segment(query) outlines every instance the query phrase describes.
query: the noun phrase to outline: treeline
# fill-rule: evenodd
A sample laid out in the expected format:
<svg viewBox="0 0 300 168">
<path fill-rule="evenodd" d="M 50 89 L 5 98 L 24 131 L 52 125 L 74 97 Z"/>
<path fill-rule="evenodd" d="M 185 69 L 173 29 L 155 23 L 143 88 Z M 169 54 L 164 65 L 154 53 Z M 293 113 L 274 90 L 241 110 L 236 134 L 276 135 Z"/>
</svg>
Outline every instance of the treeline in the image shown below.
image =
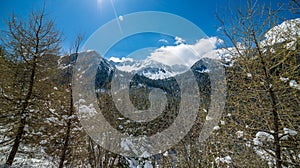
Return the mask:
<svg viewBox="0 0 300 168">
<path fill-rule="evenodd" d="M 300 167 L 300 161 L 300 67 L 299 36 L 300 24 L 299 20 L 286 21 L 285 28 L 265 38 L 266 32 L 278 24 L 280 14 L 272 10 L 248 1 L 247 11 L 237 10 L 236 15 L 228 19 L 219 17 L 223 33 L 234 47 L 221 50 L 226 53 L 221 62 L 225 67 L 227 84 L 227 100 L 225 110 L 219 123 L 216 123 L 213 134 L 204 142 L 198 142 L 199 133 L 209 111 L 207 102 L 200 108 L 196 124 L 186 137 L 171 149 L 160 154 L 147 158 L 129 158 L 112 153 L 97 145 L 85 132 L 77 118 L 72 95 L 72 68 L 77 58 L 82 40 L 81 35 L 76 38 L 69 54 L 61 56 L 61 45 L 62 33 L 56 29 L 53 21 L 45 15 L 45 11 L 32 12 L 28 20 L 17 19 L 13 14 L 7 22 L 8 29 L 2 31 L 1 38 L 0 59 L 0 165 L 7 167 L 125 167 L 142 165 L 166 167 Z M 294 16 L 299 14 L 299 2 L 290 0 L 288 6 Z M 107 111 L 111 110 L 112 105 L 109 97 L 101 97 L 102 105 L 107 100 Z M 135 102 L 143 90 L 137 89 Z M 209 90 L 203 90 L 205 95 Z"/>
</svg>

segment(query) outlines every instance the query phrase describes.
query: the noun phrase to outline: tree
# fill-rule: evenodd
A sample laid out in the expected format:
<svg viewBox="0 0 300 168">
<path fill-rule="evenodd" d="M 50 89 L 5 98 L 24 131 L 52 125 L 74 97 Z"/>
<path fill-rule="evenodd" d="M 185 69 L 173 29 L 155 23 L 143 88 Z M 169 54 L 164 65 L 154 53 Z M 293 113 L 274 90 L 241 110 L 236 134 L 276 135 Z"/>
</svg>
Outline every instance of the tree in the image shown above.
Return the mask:
<svg viewBox="0 0 300 168">
<path fill-rule="evenodd" d="M 296 0 L 291 0 L 289 3 L 289 8 L 291 12 L 295 14 L 299 14 L 300 12 L 300 2 Z"/>
<path fill-rule="evenodd" d="M 18 70 L 22 70 L 24 74 L 19 75 L 17 70 L 16 76 L 18 74 L 19 83 L 21 83 L 22 87 L 19 95 L 16 95 L 19 100 L 13 100 L 20 103 L 20 108 L 16 109 L 16 114 L 19 120 L 14 137 L 12 148 L 7 159 L 6 163 L 9 167 L 13 162 L 23 137 L 25 133 L 25 128 L 29 122 L 30 116 L 30 108 L 34 100 L 34 94 L 36 81 L 38 80 L 37 77 L 38 70 L 42 69 L 39 64 L 40 58 L 41 58 L 48 54 L 57 54 L 59 51 L 60 47 L 59 47 L 61 35 L 56 29 L 55 31 L 54 22 L 51 20 L 47 19 L 44 9 L 39 12 L 32 12 L 29 17 L 28 21 L 21 19 L 17 19 L 13 14 L 7 23 L 8 27 L 8 31 L 3 31 L 3 37 L 2 41 L 7 52 L 7 59 L 11 61 L 16 65 L 21 65 L 21 69 L 18 68 Z"/>
<path fill-rule="evenodd" d="M 275 27 L 279 22 L 279 13 L 264 5 L 260 6 L 254 2 L 248 0 L 245 10 L 239 9 L 235 12 L 236 16 L 233 16 L 228 22 L 224 22 L 224 19 L 219 17 L 223 32 L 228 38 L 234 48 L 230 50 L 231 54 L 235 56 L 233 60 L 234 63 L 232 67 L 228 69 L 227 77 L 229 78 L 228 101 L 228 108 L 232 111 L 233 115 L 230 122 L 234 124 L 232 129 L 241 132 L 240 138 L 253 148 L 259 156 L 268 162 L 269 166 L 280 168 L 284 166 L 299 166 L 299 161 L 296 159 L 299 153 L 299 136 L 295 131 L 299 125 L 299 98 L 299 88 L 295 87 L 290 87 L 292 81 L 299 81 L 299 34 L 295 33 L 300 30 L 299 22 L 297 20 L 287 21 L 280 27 Z"/>
<path fill-rule="evenodd" d="M 73 65 L 75 62 L 78 56 L 79 52 L 79 48 L 83 38 L 81 35 L 78 35 L 75 41 L 74 48 L 74 54 L 73 54 L 75 58 L 74 57 L 72 61 L 72 57 L 71 54 L 70 54 L 68 62 L 67 75 L 67 80 L 66 84 L 67 86 L 67 90 L 69 90 L 68 96 L 69 98 L 69 108 L 66 121 L 67 123 L 67 125 L 65 135 L 63 142 L 64 142 L 62 151 L 59 164 L 59 168 L 62 168 L 64 164 L 64 162 L 66 158 L 68 148 L 70 141 L 71 132 L 72 126 L 72 118 L 74 118 L 74 111 L 73 98 L 72 94 L 73 94 L 71 82 L 72 75 L 72 71 Z"/>
</svg>

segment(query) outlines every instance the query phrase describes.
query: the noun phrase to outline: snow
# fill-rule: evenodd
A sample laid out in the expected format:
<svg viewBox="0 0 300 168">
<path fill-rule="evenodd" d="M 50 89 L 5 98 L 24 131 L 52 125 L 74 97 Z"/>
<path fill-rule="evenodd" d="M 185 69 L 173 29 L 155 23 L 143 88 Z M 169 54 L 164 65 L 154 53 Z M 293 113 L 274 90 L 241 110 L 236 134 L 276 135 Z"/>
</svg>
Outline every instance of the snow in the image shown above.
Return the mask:
<svg viewBox="0 0 300 168">
<path fill-rule="evenodd" d="M 150 156 L 152 155 L 148 152 L 146 151 L 142 151 L 144 152 L 138 157 L 145 158 L 146 158 Z"/>
<path fill-rule="evenodd" d="M 92 117 L 97 114 L 97 112 L 93 105 L 94 104 L 87 105 L 89 106 L 81 104 L 80 106 L 79 104 L 79 108 L 78 111 L 80 114 L 85 116 L 86 117 Z"/>
<path fill-rule="evenodd" d="M 87 54 L 88 53 L 96 52 L 94 50 L 86 50 Z"/>
<path fill-rule="evenodd" d="M 151 79 L 164 79 L 170 77 L 172 77 L 185 72 L 188 70 L 188 67 L 183 65 L 174 65 L 172 66 L 161 63 L 150 59 L 146 59 L 146 60 L 123 61 L 118 61 L 117 59 L 115 63 L 114 60 L 113 63 L 118 70 L 125 72 L 131 73 L 138 74 L 142 75 Z M 111 61 L 115 59 L 113 59 L 109 58 L 112 60 Z"/>
<path fill-rule="evenodd" d="M 29 132 L 29 127 L 27 123 L 24 128 L 24 131 Z"/>
<path fill-rule="evenodd" d="M 121 59 L 116 57 L 111 57 L 110 56 L 109 61 L 117 62 L 115 63 L 126 62 L 131 62 L 134 60 L 132 58 L 128 58 L 122 57 Z"/>
<path fill-rule="evenodd" d="M 145 161 L 144 168 L 153 168 L 153 167 L 150 161 Z"/>
<path fill-rule="evenodd" d="M 284 82 L 287 82 L 289 79 L 290 78 L 280 77 L 280 80 Z"/>
<path fill-rule="evenodd" d="M 18 152 L 15 157 L 12 167 L 21 167 L 40 168 L 52 168 L 57 167 L 57 163 L 55 163 L 51 157 L 47 155 L 43 147 L 39 147 L 29 146 L 21 143 L 19 148 L 19 151 L 23 151 L 22 152 Z M 6 159 L 7 153 L 10 149 L 10 147 L 8 146 L 6 146 L 7 150 L 3 147 L 1 147 L 0 151 L 6 153 L 1 153 L 0 156 L 0 167 L 4 164 L 7 158 Z M 44 144 L 48 142 L 45 140 L 43 140 L 45 141 L 41 141 L 40 144 Z M 32 153 L 31 157 L 30 155 L 29 157 L 28 153 Z"/>
<path fill-rule="evenodd" d="M 230 156 L 225 156 L 227 157 L 218 157 L 214 160 L 219 164 L 220 162 L 224 163 L 229 164 L 233 161 L 232 160 Z"/>
<path fill-rule="evenodd" d="M 83 99 L 79 99 L 79 104 L 80 104 L 87 102 Z M 79 96 L 81 96 L 80 94 Z"/>
<path fill-rule="evenodd" d="M 32 159 L 15 158 L 15 160 L 13 166 L 22 167 L 40 168 L 44 168 L 55 167 L 56 165 L 52 162 L 51 162 L 48 160 L 43 159 L 39 159 L 31 158 Z"/>
<path fill-rule="evenodd" d="M 250 78 L 252 77 L 252 74 L 251 73 L 247 73 L 247 77 Z"/>
<path fill-rule="evenodd" d="M 272 28 L 265 34 L 265 38 L 260 44 L 262 48 L 266 47 L 269 48 L 270 50 L 274 52 L 274 48 L 267 47 L 267 46 L 273 46 L 273 45 L 287 41 L 291 41 L 286 44 L 286 48 L 289 49 L 295 49 L 295 46 L 297 39 L 300 35 L 300 18 L 296 18 L 298 19 L 294 19 L 285 21 L 278 25 Z M 230 48 L 222 48 L 214 50 L 216 51 L 220 58 L 222 58 L 226 63 L 225 67 L 226 66 L 232 66 L 234 62 L 234 58 L 238 56 L 238 54 L 237 49 L 233 47 L 228 47 Z M 236 45 L 240 52 L 242 53 L 246 50 L 244 46 L 240 43 L 238 41 Z M 246 75 L 250 78 L 250 73 Z M 218 42 L 221 43 L 223 42 Z"/>
<path fill-rule="evenodd" d="M 150 163 L 152 162 L 147 160 L 141 161 L 140 158 L 138 162 L 135 158 L 126 158 L 126 160 L 127 160 L 129 164 L 129 168 L 153 168 L 152 164 Z M 140 162 L 142 163 L 139 163 Z"/>
<path fill-rule="evenodd" d="M 242 138 L 244 134 L 244 132 L 242 131 L 238 131 L 236 132 L 237 138 Z"/>
<path fill-rule="evenodd" d="M 39 144 L 44 145 L 48 143 L 47 140 L 43 140 L 39 142 L 41 143 Z"/>
<path fill-rule="evenodd" d="M 52 123 L 50 122 L 54 123 L 57 123 L 58 121 L 59 120 L 55 117 L 49 117 L 45 119 L 47 123 Z"/>
<path fill-rule="evenodd" d="M 206 118 L 207 121 L 212 120 L 213 120 L 213 118 L 207 115 Z"/>
<path fill-rule="evenodd" d="M 209 73 L 211 71 L 209 69 L 205 69 L 203 70 L 196 70 L 197 72 L 202 73 Z"/>
<path fill-rule="evenodd" d="M 285 21 L 278 25 L 270 29 L 265 35 L 265 40 L 260 44 L 263 46 L 271 46 L 275 44 L 284 42 L 285 41 L 291 41 L 286 46 L 287 48 L 291 48 L 297 40 L 298 37 L 299 39 L 300 31 L 300 18 L 296 18 L 298 19 L 294 19 Z"/>
<path fill-rule="evenodd" d="M 230 48 L 221 48 L 216 50 L 217 55 L 224 60 L 226 64 L 225 65 L 225 66 L 229 66 L 229 67 L 233 66 L 234 60 L 235 57 L 239 55 L 238 54 L 237 50 L 233 47 L 228 47 Z"/>
<path fill-rule="evenodd" d="M 126 151 L 130 151 L 130 146 L 134 145 L 133 144 L 132 142 L 126 139 L 122 141 L 121 142 L 121 148 Z"/>
<path fill-rule="evenodd" d="M 300 85 L 296 82 L 298 81 L 293 80 L 290 80 L 289 85 L 291 85 L 289 86 L 298 90 L 300 90 Z"/>
<path fill-rule="evenodd" d="M 187 68 L 191 66 L 193 62 L 199 59 L 198 55 L 190 51 L 187 52 L 193 57 L 190 57 L 187 64 L 184 62 L 179 62 L 186 57 L 180 55 L 180 59 L 175 60 L 167 57 L 170 52 L 173 59 L 172 53 L 180 53 L 192 49 L 197 49 L 198 52 L 203 46 L 208 45 L 207 41 L 211 40 L 215 43 L 204 52 L 200 53 L 201 56 L 209 56 L 214 54 L 217 50 L 226 61 L 232 61 L 233 55 L 228 50 L 234 52 L 234 49 L 223 49 L 215 50 L 214 46 L 216 42 L 213 40 L 220 40 L 215 38 L 200 40 L 193 45 L 189 45 L 185 44 L 185 40 L 179 37 L 175 37 L 176 42 L 174 43 L 178 46 L 173 46 L 163 47 L 153 52 L 146 60 L 138 62 L 133 60 L 132 58 L 120 58 L 112 57 L 108 60 L 117 63 L 123 63 L 116 66 L 119 70 L 130 72 L 136 72 L 140 71 L 146 76 L 152 79 L 162 79 L 184 72 L 182 71 L 157 71 L 157 73 L 146 72 L 142 70 L 148 67 L 154 63 L 156 67 L 165 69 L 166 67 L 172 69 L 172 65 L 176 65 L 180 64 Z M 293 40 L 300 35 L 299 29 L 300 19 L 293 19 L 295 20 L 286 21 L 267 32 L 265 36 L 267 38 L 261 43 L 264 45 L 272 45 L 286 41 L 288 39 L 293 41 L 287 44 L 287 48 L 290 48 L 294 45 Z M 266 143 L 271 144 L 274 142 L 274 138 L 272 134 L 262 131 L 256 133 L 255 138 L 253 138 L 254 150 L 260 157 L 268 162 L 270 166 L 274 166 L 274 158 L 269 154 L 274 152 L 271 150 L 265 151 L 259 146 L 264 146 Z M 55 164 L 46 159 L 33 158 L 29 159 L 21 156 L 17 156 L 15 161 L 14 166 L 21 167 L 27 166 L 34 167 L 51 167 Z M 132 151 L 135 153 L 141 153 L 140 157 L 146 157 L 150 155 L 145 149 L 140 149 L 130 140 L 126 139 L 121 142 L 121 147 L 126 151 Z M 89 116 L 93 116 L 97 113 L 92 104 L 86 104 L 85 99 L 80 99 L 78 103 L 79 112 Z M 291 136 L 296 136 L 299 131 L 289 128 L 282 128 L 280 136 L 282 136 L 280 140 L 286 140 Z M 130 167 L 142 167 L 151 168 L 153 167 L 150 161 L 145 161 L 141 164 L 133 158 L 129 160 Z M 300 90 L 300 86 L 298 82 L 285 77 L 280 77 L 280 80 L 287 83 L 291 87 Z M 224 155 L 226 156 L 214 158 L 216 162 L 228 164 L 232 163 L 232 157 Z M 58 123 L 58 119 L 54 117 L 50 117 L 45 119 L 48 122 Z M 238 139 L 244 137 L 244 132 L 239 130 L 235 133 Z M 38 143 L 42 145 L 49 143 L 46 140 L 42 140 Z M 71 119 L 77 116 L 73 115 L 71 116 L 62 116 L 66 119 Z M 162 154 L 166 157 L 172 154 L 167 151 Z M 220 126 L 216 125 L 212 130 L 219 130 Z M 252 73 L 245 73 L 248 78 L 252 77 Z M 54 113 L 56 110 L 52 108 L 48 108 L 50 112 Z M 212 120 L 213 118 L 207 115 L 205 120 Z M 245 144 L 250 147 L 251 139 Z M 22 147 L 26 149 L 30 149 L 33 147 L 27 146 Z M 225 125 L 225 121 L 220 120 L 221 125 Z M 119 16 L 119 20 L 123 21 L 123 16 Z M 41 132 L 33 133 L 34 135 L 42 134 Z M 199 72 L 210 72 L 207 69 Z M 26 125 L 25 130 L 28 131 L 28 125 Z M 123 129 L 123 125 L 119 125 L 119 128 Z M 58 90 L 58 87 L 53 87 L 54 90 Z M 226 116 L 231 117 L 230 112 Z M 118 120 L 124 120 L 124 118 L 118 118 Z M 45 153 L 41 147 L 41 153 Z M 88 50 L 87 53 L 95 51 Z M 1 162 L 3 160 L 1 155 L 0 160 Z M 66 89 L 67 93 L 71 90 Z M 64 66 L 63 68 L 70 67 L 68 66 Z M 202 110 L 207 113 L 206 109 Z M 128 124 L 131 120 L 127 120 Z M 1 151 L 5 150 L 1 147 Z M 296 156 L 300 159 L 300 155 Z M 7 146 L 5 148 L 10 149 Z"/>
<path fill-rule="evenodd" d="M 218 130 L 220 129 L 220 126 L 214 126 L 213 130 L 217 131 Z"/>
<path fill-rule="evenodd" d="M 260 132 L 257 132 L 256 136 L 253 140 L 254 146 L 255 144 L 254 149 L 257 155 L 258 155 L 263 159 L 267 161 L 270 166 L 272 166 L 275 161 L 275 160 L 272 155 L 268 154 L 271 153 L 275 153 L 271 150 L 265 149 L 263 149 L 259 146 L 263 146 L 263 143 L 267 143 L 265 142 L 271 143 L 275 140 L 274 139 L 273 135 L 270 134 L 262 131 L 258 131 Z"/>
<path fill-rule="evenodd" d="M 148 152 L 148 149 L 152 148 L 152 147 L 147 137 L 145 136 L 141 136 L 136 139 L 137 138 L 132 137 L 132 139 L 129 137 L 121 139 L 120 148 L 121 146 L 122 151 L 132 153 L 138 157 L 141 158 L 147 158 L 151 156 L 151 154 L 152 153 Z"/>
<path fill-rule="evenodd" d="M 168 71 L 164 72 L 163 71 L 159 71 L 155 73 L 148 72 L 144 72 L 143 74 L 144 76 L 149 78 L 152 79 L 163 79 L 177 75 L 175 74 L 177 73 L 172 73 Z"/>
<path fill-rule="evenodd" d="M 253 139 L 254 145 L 262 145 L 264 141 L 265 142 L 273 142 L 274 140 L 274 139 L 273 135 L 270 134 L 265 132 L 259 131 L 258 133 L 257 131 L 256 137 Z"/>
<path fill-rule="evenodd" d="M 124 58 L 126 57 L 119 58 L 111 56 L 108 61 L 112 62 L 118 70 L 126 72 L 136 73 L 140 73 L 147 77 L 151 79 L 163 79 L 175 76 L 184 73 L 188 70 L 198 61 L 203 58 L 221 59 L 217 52 L 216 47 L 218 43 L 223 41 L 215 37 L 199 39 L 195 44 L 184 44 L 184 39 L 175 36 L 176 46 L 163 46 L 153 51 L 143 60 L 135 60 L 132 58 Z M 160 69 L 163 71 L 158 71 L 154 73 L 146 70 L 150 68 L 151 69 Z M 209 70 L 206 70 L 200 73 L 209 72 Z"/>
<path fill-rule="evenodd" d="M 299 133 L 295 130 L 287 128 L 283 128 L 283 132 L 285 132 L 283 134 L 279 134 L 280 138 L 281 136 L 280 140 L 288 140 L 289 136 L 294 136 L 298 134 Z"/>
<path fill-rule="evenodd" d="M 297 135 L 298 132 L 294 130 L 288 128 L 284 128 L 283 130 L 285 135 L 286 134 L 293 136 Z"/>
<path fill-rule="evenodd" d="M 256 137 L 253 139 L 254 147 L 255 152 L 263 159 L 267 161 L 269 166 L 272 167 L 274 167 L 275 163 L 276 162 L 274 157 L 270 154 L 274 154 L 274 151 L 267 148 L 264 149 L 260 147 L 265 145 L 263 144 L 272 144 L 274 141 L 274 136 L 266 132 L 260 131 L 256 133 Z M 294 136 L 298 134 L 298 132 L 292 129 L 287 128 L 283 128 L 283 137 L 282 134 L 280 134 L 278 135 L 282 137 L 281 138 L 280 140 L 285 140 L 289 137 L 287 136 Z M 274 130 L 269 132 L 273 132 L 274 134 Z M 287 157 L 289 157 L 288 155 Z"/>
<path fill-rule="evenodd" d="M 221 125 L 225 125 L 225 121 L 222 120 L 220 121 Z"/>
</svg>

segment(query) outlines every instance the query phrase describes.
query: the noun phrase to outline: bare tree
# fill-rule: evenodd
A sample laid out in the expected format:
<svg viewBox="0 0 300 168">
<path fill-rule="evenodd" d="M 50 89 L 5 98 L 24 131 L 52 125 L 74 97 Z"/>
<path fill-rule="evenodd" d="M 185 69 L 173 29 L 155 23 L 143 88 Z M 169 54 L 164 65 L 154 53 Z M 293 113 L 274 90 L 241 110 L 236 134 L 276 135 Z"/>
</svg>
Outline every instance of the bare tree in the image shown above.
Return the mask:
<svg viewBox="0 0 300 168">
<path fill-rule="evenodd" d="M 66 84 L 69 91 L 69 107 L 67 121 L 66 121 L 67 123 L 65 135 L 63 147 L 61 155 L 59 164 L 59 168 L 62 168 L 64 164 L 64 162 L 66 158 L 68 148 L 71 134 L 72 124 L 72 120 L 74 113 L 73 97 L 72 96 L 73 92 L 72 91 L 71 81 L 72 75 L 72 69 L 73 65 L 78 57 L 80 44 L 82 43 L 83 36 L 82 35 L 78 35 L 76 39 L 73 47 L 75 51 L 74 52 L 73 56 L 74 58 L 71 57 L 72 49 L 70 52 L 68 63 L 67 83 Z M 71 59 L 75 59 L 73 60 Z"/>
<path fill-rule="evenodd" d="M 228 20 L 218 16 L 223 32 L 234 47 L 229 51 L 236 57 L 233 59 L 234 65 L 226 76 L 233 82 L 229 82 L 229 97 L 228 104 L 234 114 L 231 121 L 242 130 L 244 140 L 248 141 L 252 148 L 256 149 L 264 159 L 268 161 L 268 164 L 280 168 L 288 165 L 299 166 L 299 162 L 293 159 L 299 152 L 299 148 L 294 146 L 300 142 L 295 142 L 298 136 L 290 136 L 287 130 L 296 129 L 298 120 L 295 116 L 299 111 L 299 90 L 290 87 L 285 80 L 299 80 L 299 60 L 299 34 L 295 34 L 300 28 L 298 22 L 292 21 L 285 22 L 284 28 L 274 28 L 279 22 L 278 11 L 272 9 L 265 5 L 261 6 L 255 1 L 248 0 L 246 6 L 242 9 L 237 9 L 234 16 Z M 288 140 L 290 145 L 285 145 Z"/>
<path fill-rule="evenodd" d="M 297 0 L 291 0 L 289 3 L 290 8 L 291 12 L 295 14 L 299 14 L 300 12 L 300 2 Z"/>
<path fill-rule="evenodd" d="M 4 31 L 3 34 L 4 39 L 2 39 L 5 48 L 8 53 L 8 59 L 12 61 L 16 64 L 22 64 L 23 68 L 24 75 L 22 77 L 23 88 L 20 96 L 19 96 L 21 104 L 18 110 L 18 114 L 20 118 L 13 142 L 12 148 L 6 161 L 6 165 L 10 166 L 13 162 L 25 132 L 25 127 L 28 122 L 29 107 L 32 102 L 33 94 L 34 90 L 34 86 L 37 80 L 36 77 L 39 59 L 47 54 L 58 54 L 60 47 L 60 33 L 55 29 L 53 21 L 47 19 L 44 9 L 39 12 L 32 12 L 30 16 L 28 21 L 18 18 L 13 14 L 7 23 L 8 27 L 8 31 Z"/>
</svg>

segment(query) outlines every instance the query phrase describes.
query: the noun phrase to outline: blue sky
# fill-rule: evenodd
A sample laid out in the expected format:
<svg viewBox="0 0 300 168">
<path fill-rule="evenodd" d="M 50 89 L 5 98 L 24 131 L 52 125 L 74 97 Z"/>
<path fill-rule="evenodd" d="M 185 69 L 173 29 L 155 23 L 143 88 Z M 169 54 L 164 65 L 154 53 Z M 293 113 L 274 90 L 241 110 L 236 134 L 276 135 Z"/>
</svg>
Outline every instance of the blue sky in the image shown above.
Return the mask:
<svg viewBox="0 0 300 168">
<path fill-rule="evenodd" d="M 187 19 L 195 24 L 202 29 L 205 34 L 210 37 L 219 36 L 219 32 L 217 30 L 219 24 L 214 14 L 218 11 L 223 14 L 221 10 L 230 6 L 238 6 L 243 4 L 230 0 L 188 0 L 50 0 L 45 0 L 46 10 L 50 17 L 55 20 L 57 28 L 63 32 L 64 36 L 63 46 L 66 51 L 78 33 L 84 34 L 85 40 L 100 27 L 106 23 L 116 18 L 116 16 L 121 16 L 135 12 L 146 11 L 159 11 L 171 13 Z M 43 1 L 39 0 L 0 0 L 0 30 L 6 29 L 5 20 L 13 11 L 18 16 L 26 17 L 31 10 L 40 9 L 43 5 Z M 271 1 L 274 5 L 285 1 L 275 0 Z M 143 42 L 144 46 L 149 45 L 149 42 Z M 144 36 L 148 39 L 151 39 L 149 34 Z M 264 3 L 262 2 L 271 3 L 268 1 L 259 1 L 259 3 Z M 134 39 L 139 39 L 139 37 L 135 37 Z M 164 45 L 162 42 L 160 45 Z"/>
</svg>

